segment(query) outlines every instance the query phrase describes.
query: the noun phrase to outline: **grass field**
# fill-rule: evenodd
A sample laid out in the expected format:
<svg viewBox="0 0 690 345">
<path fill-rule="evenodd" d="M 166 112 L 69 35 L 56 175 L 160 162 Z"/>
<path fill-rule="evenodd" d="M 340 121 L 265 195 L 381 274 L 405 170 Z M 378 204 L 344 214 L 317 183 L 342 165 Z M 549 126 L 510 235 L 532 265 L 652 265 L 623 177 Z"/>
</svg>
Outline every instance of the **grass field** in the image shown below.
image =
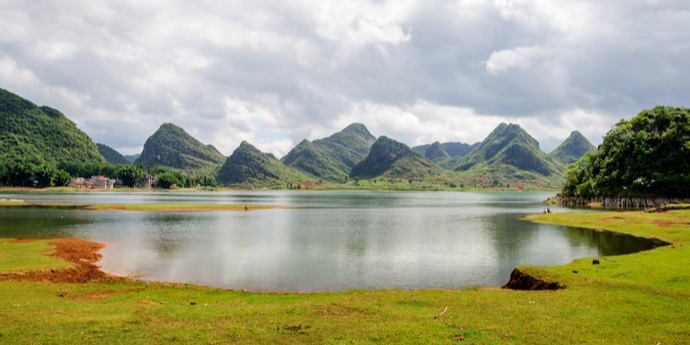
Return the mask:
<svg viewBox="0 0 690 345">
<path fill-rule="evenodd" d="M 0 239 L 0 272 L 13 272 L 31 270 L 37 270 L 70 267 L 70 263 L 48 255 L 54 248 L 45 240 L 28 242 L 20 241 L 4 240 Z"/>
<path fill-rule="evenodd" d="M 568 265 L 556 267 L 520 267 L 523 272 L 566 285 L 566 289 L 551 291 L 514 291 L 495 288 L 478 288 L 459 290 L 394 290 L 304 294 L 252 293 L 191 286 L 115 280 L 76 284 L 0 281 L 0 343 L 17 344 L 63 344 L 68 343 L 135 344 L 197 343 L 206 344 L 582 344 L 689 344 L 690 338 L 690 210 L 679 210 L 662 213 L 623 212 L 537 215 L 529 218 L 535 221 L 603 229 L 662 239 L 673 244 L 638 254 L 601 258 L 600 265 L 593 265 L 591 258 L 578 260 Z M 29 256 L 40 256 L 42 251 L 34 251 Z"/>
</svg>

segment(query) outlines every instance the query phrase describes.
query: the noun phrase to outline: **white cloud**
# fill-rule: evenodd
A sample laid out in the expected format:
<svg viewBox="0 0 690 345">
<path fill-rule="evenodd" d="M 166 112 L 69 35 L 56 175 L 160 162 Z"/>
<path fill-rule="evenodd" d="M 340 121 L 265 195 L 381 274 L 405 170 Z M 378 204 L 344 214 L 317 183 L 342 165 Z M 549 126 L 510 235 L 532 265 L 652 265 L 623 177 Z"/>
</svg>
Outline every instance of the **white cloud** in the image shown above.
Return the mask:
<svg viewBox="0 0 690 345">
<path fill-rule="evenodd" d="M 535 46 L 529 47 L 520 47 L 493 52 L 490 56 L 486 63 L 486 69 L 488 73 L 493 75 L 501 73 L 511 69 L 525 69 L 552 57 L 553 57 L 554 53 L 553 49 Z"/>
<path fill-rule="evenodd" d="M 197 136 L 202 142 L 214 144 L 227 155 L 244 139 L 280 157 L 295 142 L 327 136 L 356 120 L 367 124 L 375 135 L 386 135 L 412 145 L 438 141 L 481 141 L 499 122 L 518 122 L 549 148 L 578 128 L 594 142 L 619 119 L 659 104 L 686 106 L 690 87 L 690 66 L 686 62 L 690 50 L 690 5 L 687 1 L 501 0 L 379 0 L 309 1 L 303 0 L 211 1 L 75 1 L 47 2 L 0 0 L 0 86 L 38 103 L 62 110 L 96 140 L 133 154 L 164 121 L 174 122 Z"/>
</svg>

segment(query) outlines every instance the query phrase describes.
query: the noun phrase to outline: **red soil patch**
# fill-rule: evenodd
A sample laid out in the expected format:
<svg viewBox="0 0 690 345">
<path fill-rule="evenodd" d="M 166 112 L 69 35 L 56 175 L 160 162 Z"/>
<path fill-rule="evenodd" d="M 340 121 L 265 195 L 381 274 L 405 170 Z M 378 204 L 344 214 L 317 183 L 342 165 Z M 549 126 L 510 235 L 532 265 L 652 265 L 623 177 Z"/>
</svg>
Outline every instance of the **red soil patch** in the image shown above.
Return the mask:
<svg viewBox="0 0 690 345">
<path fill-rule="evenodd" d="M 84 283 L 103 278 L 112 277 L 103 271 L 95 263 L 100 260 L 102 256 L 96 252 L 100 250 L 106 246 L 100 243 L 77 239 L 53 239 L 48 242 L 54 246 L 54 251 L 49 254 L 47 254 L 74 263 L 71 267 L 59 269 L 41 270 L 33 270 L 21 272 L 4 273 L 0 275 L 0 280 L 37 281 L 41 281 L 59 283 Z M 21 240 L 24 241 L 32 241 L 30 240 Z"/>
</svg>

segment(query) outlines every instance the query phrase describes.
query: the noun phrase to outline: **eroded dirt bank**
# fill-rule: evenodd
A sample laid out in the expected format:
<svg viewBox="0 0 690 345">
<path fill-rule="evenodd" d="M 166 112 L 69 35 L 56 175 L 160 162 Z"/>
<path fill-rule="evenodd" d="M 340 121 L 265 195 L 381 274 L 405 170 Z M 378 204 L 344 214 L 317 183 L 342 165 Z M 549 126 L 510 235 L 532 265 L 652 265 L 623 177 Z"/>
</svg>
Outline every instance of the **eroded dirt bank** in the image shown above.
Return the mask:
<svg viewBox="0 0 690 345">
<path fill-rule="evenodd" d="M 516 268 L 511 273 L 510 279 L 508 283 L 501 288 L 507 289 L 518 290 L 555 290 L 567 288 L 565 286 L 560 284 L 557 282 L 548 282 L 525 273 Z"/>
<path fill-rule="evenodd" d="M 48 241 L 54 248 L 53 252 L 47 254 L 67 261 L 74 264 L 70 267 L 59 269 L 37 270 L 33 270 L 21 272 L 0 273 L 0 280 L 38 281 L 57 282 L 83 283 L 99 279 L 108 278 L 113 278 L 102 270 L 96 264 L 103 256 L 97 252 L 106 246 L 100 243 L 78 239 L 72 239 L 60 238 Z"/>
</svg>

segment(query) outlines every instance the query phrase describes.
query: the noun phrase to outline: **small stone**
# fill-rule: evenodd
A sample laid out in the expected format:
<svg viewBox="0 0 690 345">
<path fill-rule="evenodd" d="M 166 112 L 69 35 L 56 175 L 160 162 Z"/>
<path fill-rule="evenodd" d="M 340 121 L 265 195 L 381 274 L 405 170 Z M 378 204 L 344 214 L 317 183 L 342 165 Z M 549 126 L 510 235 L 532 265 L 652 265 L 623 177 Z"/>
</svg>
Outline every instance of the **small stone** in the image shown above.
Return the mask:
<svg viewBox="0 0 690 345">
<path fill-rule="evenodd" d="M 593 265 L 597 265 L 601 263 L 600 262 L 598 259 L 593 259 L 592 263 Z"/>
<path fill-rule="evenodd" d="M 580 273 L 576 270 L 573 270 L 572 273 L 576 274 Z"/>
<path fill-rule="evenodd" d="M 191 305 L 193 306 L 197 304 L 197 302 L 190 302 L 190 306 Z"/>
</svg>

